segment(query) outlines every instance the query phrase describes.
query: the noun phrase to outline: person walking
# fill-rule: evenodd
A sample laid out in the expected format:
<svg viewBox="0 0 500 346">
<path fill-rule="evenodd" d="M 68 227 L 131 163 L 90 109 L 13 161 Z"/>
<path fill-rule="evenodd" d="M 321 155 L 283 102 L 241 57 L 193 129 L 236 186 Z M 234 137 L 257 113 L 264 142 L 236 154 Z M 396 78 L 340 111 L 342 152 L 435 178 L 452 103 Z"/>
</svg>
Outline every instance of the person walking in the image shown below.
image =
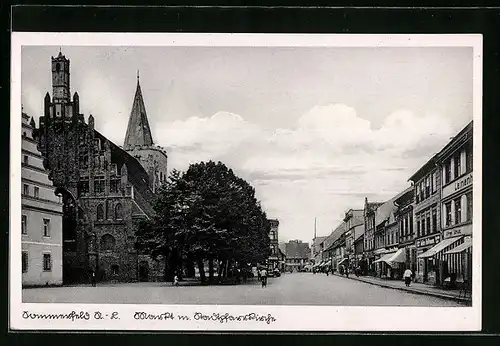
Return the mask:
<svg viewBox="0 0 500 346">
<path fill-rule="evenodd" d="M 406 287 L 409 287 L 411 282 L 411 279 L 413 275 L 412 271 L 408 268 L 407 268 L 404 273 L 403 275 Z"/>
<path fill-rule="evenodd" d="M 171 283 L 175 286 L 178 286 L 179 284 L 179 279 L 177 274 L 175 274 L 173 279 L 173 283 Z"/>
<path fill-rule="evenodd" d="M 262 288 L 267 287 L 267 270 L 264 268 L 263 268 L 260 274 L 261 276 Z"/>
<path fill-rule="evenodd" d="M 91 275 L 91 283 L 92 287 L 96 287 L 96 278 L 95 271 L 92 270 Z"/>
<path fill-rule="evenodd" d="M 346 278 L 350 277 L 349 276 L 349 268 L 347 265 L 345 270 Z"/>
</svg>

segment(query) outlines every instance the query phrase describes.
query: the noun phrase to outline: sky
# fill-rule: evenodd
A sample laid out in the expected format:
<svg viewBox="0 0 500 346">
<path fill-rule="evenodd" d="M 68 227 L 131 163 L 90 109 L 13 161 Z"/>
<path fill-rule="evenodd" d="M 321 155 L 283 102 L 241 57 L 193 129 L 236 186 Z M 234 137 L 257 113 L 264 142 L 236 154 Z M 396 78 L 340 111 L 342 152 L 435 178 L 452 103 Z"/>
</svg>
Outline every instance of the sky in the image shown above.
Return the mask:
<svg viewBox="0 0 500 346">
<path fill-rule="evenodd" d="M 364 200 L 383 202 L 409 187 L 408 178 L 472 120 L 473 74 L 473 48 L 461 47 L 387 48 L 293 47 L 132 47 L 24 46 L 22 50 L 22 101 L 25 112 L 37 120 L 43 111 L 43 99 L 46 92 L 51 92 L 51 56 L 57 56 L 60 50 L 71 62 L 71 94 L 77 91 L 80 97 L 80 112 L 94 115 L 96 129 L 117 144 L 122 146 L 134 97 L 138 70 L 144 100 L 154 142 L 167 149 L 170 169 L 186 170 L 190 163 L 210 160 L 221 161 L 253 185 L 267 215 L 280 221 L 279 242 L 297 239 L 310 243 L 314 234 L 314 219 L 317 218 L 317 235 L 328 235 L 339 225 L 347 209 L 363 209 Z"/>
</svg>

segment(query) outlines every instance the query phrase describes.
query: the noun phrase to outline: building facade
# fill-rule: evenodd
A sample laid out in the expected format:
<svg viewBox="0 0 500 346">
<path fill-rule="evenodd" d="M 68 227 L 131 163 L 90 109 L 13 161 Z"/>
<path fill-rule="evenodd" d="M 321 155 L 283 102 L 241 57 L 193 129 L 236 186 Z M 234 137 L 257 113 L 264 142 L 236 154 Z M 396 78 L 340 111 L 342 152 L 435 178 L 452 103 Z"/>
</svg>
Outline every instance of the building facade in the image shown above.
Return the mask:
<svg viewBox="0 0 500 346">
<path fill-rule="evenodd" d="M 48 173 L 43 165 L 43 157 L 37 149 L 37 143 L 33 138 L 32 134 L 35 124 L 33 119 L 29 120 L 29 116 L 22 112 L 22 139 L 21 152 L 22 156 L 21 169 L 22 194 L 21 217 L 22 276 L 22 287 L 33 286 L 62 285 L 63 281 L 62 236 L 63 204 L 60 197 L 55 194 L 55 188 L 48 177 Z"/>
<path fill-rule="evenodd" d="M 286 270 L 291 272 L 294 271 L 303 271 L 305 266 L 309 265 L 310 253 L 311 250 L 308 243 L 304 243 L 300 240 L 291 240 L 285 244 Z"/>
<path fill-rule="evenodd" d="M 269 235 L 270 239 L 270 255 L 268 259 L 268 270 L 271 271 L 275 269 L 282 269 L 281 263 L 282 259 L 280 253 L 278 237 L 279 235 L 278 231 L 279 229 L 279 221 L 276 219 L 269 219 L 270 227 L 270 231 Z"/>
<path fill-rule="evenodd" d="M 450 277 L 464 281 L 470 281 L 472 277 L 472 230 L 473 208 L 473 123 L 471 122 L 438 154 L 437 161 L 441 171 L 442 185 L 441 196 L 442 226 L 442 240 L 448 244 L 442 251 L 437 253 L 437 260 L 443 264 L 443 280 Z"/>
<path fill-rule="evenodd" d="M 76 92 L 70 98 L 70 61 L 61 52 L 56 58 L 52 57 L 52 99 L 47 92 L 44 101 L 44 114 L 40 118 L 39 128 L 35 131 L 39 149 L 44 158 L 44 166 L 49 172 L 49 178 L 57 188 L 56 192 L 62 195 L 63 209 L 63 283 L 88 282 L 91 273 L 95 271 L 98 281 L 155 281 L 161 279 L 164 271 L 163 262 L 152 261 L 148 256 L 140 254 L 136 246 L 135 224 L 139 220 L 151 217 L 153 210 L 151 204 L 155 196 L 153 190 L 155 181 L 137 159 L 110 141 L 95 129 L 94 117 L 90 114 L 87 124 L 79 109 L 79 96 Z M 150 133 L 148 122 L 135 124 L 129 123 L 129 128 L 148 127 L 143 133 Z M 143 102 L 136 99 L 142 95 L 139 84 L 134 105 Z M 136 106 L 132 110 L 131 119 L 135 112 Z M 126 134 L 129 141 L 132 135 Z"/>
<path fill-rule="evenodd" d="M 399 242 L 398 246 L 400 249 L 404 249 L 405 259 L 404 267 L 410 269 L 414 274 L 417 270 L 417 256 L 415 244 L 415 235 L 413 221 L 414 187 L 410 187 L 402 193 L 399 197 L 395 199 L 394 203 L 397 209 L 395 215 L 396 221 L 399 225 Z"/>
<path fill-rule="evenodd" d="M 415 199 L 415 205 L 413 209 L 414 217 L 414 228 L 416 232 L 415 242 L 417 253 L 417 266 L 415 276 L 415 281 L 432 284 L 439 282 L 440 271 L 439 264 L 434 260 L 433 256 L 421 256 L 441 241 L 441 212 L 440 208 L 441 192 L 441 179 L 435 155 L 415 173 L 409 179 L 413 183 Z"/>
<path fill-rule="evenodd" d="M 366 262 L 366 266 L 368 269 L 368 271 L 374 273 L 374 268 L 373 263 L 376 258 L 375 249 L 376 215 L 376 209 L 384 203 L 378 202 L 368 202 L 368 198 L 365 198 L 363 217 L 365 231 L 364 238 L 364 251 Z"/>
</svg>

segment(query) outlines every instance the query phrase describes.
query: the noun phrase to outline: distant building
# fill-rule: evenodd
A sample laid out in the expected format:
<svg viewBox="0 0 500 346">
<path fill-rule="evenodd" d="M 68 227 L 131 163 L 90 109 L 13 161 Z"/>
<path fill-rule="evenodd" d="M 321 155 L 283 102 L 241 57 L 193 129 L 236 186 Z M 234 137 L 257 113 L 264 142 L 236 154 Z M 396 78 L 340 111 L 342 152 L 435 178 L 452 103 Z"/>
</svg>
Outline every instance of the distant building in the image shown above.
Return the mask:
<svg viewBox="0 0 500 346">
<path fill-rule="evenodd" d="M 315 236 L 312 243 L 311 248 L 311 260 L 312 264 L 319 264 L 322 260 L 322 254 L 323 250 L 322 245 L 327 236 Z"/>
<path fill-rule="evenodd" d="M 54 187 L 48 176 L 49 172 L 43 167 L 43 158 L 37 148 L 37 143 L 31 135 L 35 124 L 33 118 L 29 123 L 29 116 L 22 112 L 22 144 L 21 148 L 22 160 L 21 164 L 22 200 L 21 211 L 22 286 L 62 285 L 63 281 L 62 234 L 63 210 L 63 204 L 60 197 L 56 196 Z"/>
<path fill-rule="evenodd" d="M 280 252 L 278 239 L 279 235 L 279 221 L 276 219 L 269 219 L 270 227 L 271 227 L 269 235 L 270 239 L 270 255 L 268 259 L 268 270 L 278 269 L 282 270 L 282 262 L 283 260 Z"/>
<path fill-rule="evenodd" d="M 363 210 L 359 210 L 349 209 L 345 214 L 344 220 L 346 231 L 345 256 L 348 258 L 350 266 L 354 265 L 355 260 L 355 252 L 354 241 L 359 237 L 360 233 L 364 233 Z"/>
<path fill-rule="evenodd" d="M 413 218 L 414 196 L 414 187 L 409 187 L 408 189 L 395 199 L 394 203 L 397 208 L 395 215 L 399 226 L 399 248 L 404 249 L 405 257 L 405 263 L 404 267 L 410 269 L 414 274 L 417 270 L 416 257 L 415 236 Z"/>
<path fill-rule="evenodd" d="M 375 248 L 375 237 L 376 225 L 375 221 L 376 213 L 376 209 L 384 203 L 378 202 L 369 202 L 367 198 L 365 198 L 364 212 L 363 213 L 365 230 L 364 237 L 364 250 L 365 254 L 366 266 L 370 271 L 374 268 L 372 265 L 375 260 L 375 254 L 374 252 Z"/>
<path fill-rule="evenodd" d="M 310 254 L 311 250 L 308 243 L 304 243 L 300 240 L 290 240 L 285 246 L 286 266 L 286 270 L 291 271 L 298 271 L 303 270 L 305 266 L 309 264 Z"/>
</svg>

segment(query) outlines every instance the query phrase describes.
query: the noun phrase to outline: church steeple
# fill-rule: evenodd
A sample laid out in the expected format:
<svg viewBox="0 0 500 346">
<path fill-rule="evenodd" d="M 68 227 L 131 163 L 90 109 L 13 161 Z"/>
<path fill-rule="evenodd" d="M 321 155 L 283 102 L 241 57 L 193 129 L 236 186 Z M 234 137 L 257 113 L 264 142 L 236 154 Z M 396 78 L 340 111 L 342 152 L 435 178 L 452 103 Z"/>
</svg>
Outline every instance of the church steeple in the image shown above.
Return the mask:
<svg viewBox="0 0 500 346">
<path fill-rule="evenodd" d="M 150 128 L 142 95 L 142 93 L 139 81 L 139 71 L 137 71 L 137 82 L 136 91 L 128 124 L 124 145 L 124 150 L 132 149 L 137 146 L 153 146 L 153 141 Z"/>
</svg>

